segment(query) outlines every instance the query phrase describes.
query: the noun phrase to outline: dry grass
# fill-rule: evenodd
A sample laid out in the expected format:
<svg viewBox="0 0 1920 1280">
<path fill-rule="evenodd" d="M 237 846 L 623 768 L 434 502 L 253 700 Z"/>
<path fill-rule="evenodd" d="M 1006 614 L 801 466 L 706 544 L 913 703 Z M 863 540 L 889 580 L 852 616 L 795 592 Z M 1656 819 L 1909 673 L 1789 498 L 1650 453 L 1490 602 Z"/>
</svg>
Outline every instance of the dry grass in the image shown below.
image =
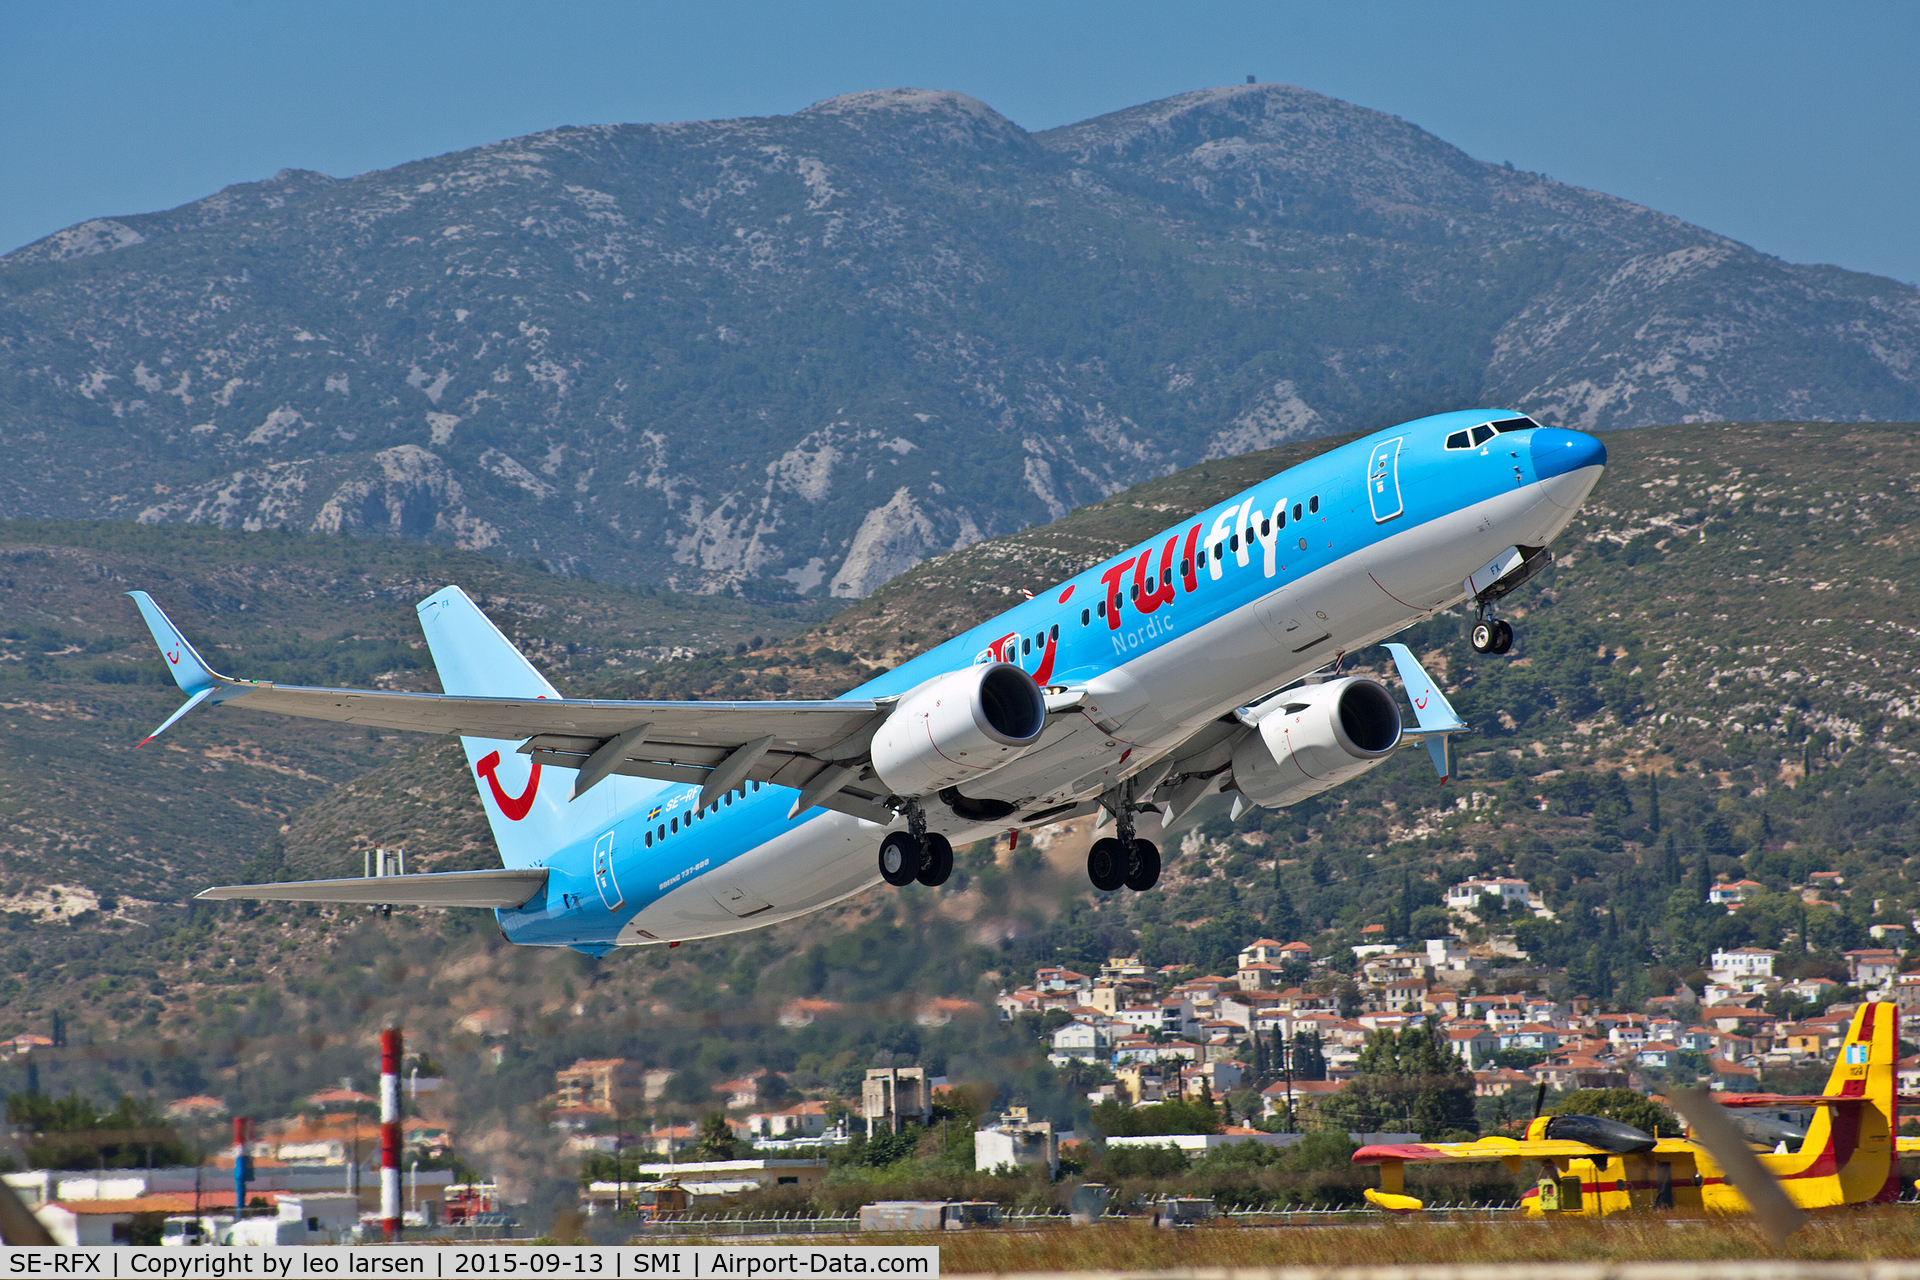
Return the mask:
<svg viewBox="0 0 1920 1280">
<path fill-rule="evenodd" d="M 1618 1262 L 1779 1258 L 1814 1260 L 1908 1259 L 1920 1257 L 1920 1215 L 1904 1206 L 1825 1214 L 1798 1232 L 1778 1251 L 1750 1221 L 1735 1219 L 1616 1218 L 1608 1221 L 1427 1223 L 1395 1221 L 1336 1226 L 1239 1228 L 1224 1226 L 1159 1232 L 1135 1222 L 1076 1229 L 889 1237 L 889 1243 L 938 1243 L 943 1275 L 965 1274 L 1193 1268 L 1497 1262 L 1595 1261 Z"/>
</svg>

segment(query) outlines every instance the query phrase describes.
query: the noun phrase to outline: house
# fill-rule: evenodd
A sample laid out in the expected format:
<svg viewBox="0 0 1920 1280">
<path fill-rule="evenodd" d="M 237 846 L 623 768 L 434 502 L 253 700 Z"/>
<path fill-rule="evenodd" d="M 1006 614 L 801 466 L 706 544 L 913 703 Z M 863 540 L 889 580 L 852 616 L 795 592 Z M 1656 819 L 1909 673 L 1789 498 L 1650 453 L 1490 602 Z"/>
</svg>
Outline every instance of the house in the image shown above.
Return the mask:
<svg viewBox="0 0 1920 1280">
<path fill-rule="evenodd" d="M 773 1139 L 815 1137 L 823 1135 L 827 1127 L 827 1103 L 809 1100 L 786 1108 L 752 1113 L 745 1118 L 753 1136 Z"/>
<path fill-rule="evenodd" d="M 307 1097 L 306 1103 L 323 1111 L 340 1110 L 351 1110 L 363 1106 L 372 1106 L 378 1101 L 374 1097 L 348 1088 L 323 1089 Z"/>
<path fill-rule="evenodd" d="M 658 1127 L 642 1135 L 640 1145 L 650 1153 L 664 1155 L 685 1150 L 693 1146 L 699 1139 L 698 1125 L 682 1124 Z"/>
<path fill-rule="evenodd" d="M 1050 967 L 1037 970 L 1035 977 L 1035 987 L 1042 992 L 1077 991 L 1083 990 L 1091 985 L 1091 980 L 1085 975 L 1061 967 Z"/>
<path fill-rule="evenodd" d="M 1672 1066 L 1680 1052 L 1676 1046 L 1666 1041 L 1651 1041 L 1642 1045 L 1636 1052 L 1635 1059 L 1641 1065 L 1660 1070 L 1664 1070 Z"/>
<path fill-rule="evenodd" d="M 1251 963 L 1280 964 L 1289 957 L 1283 954 L 1283 949 L 1288 945 L 1270 938 L 1260 938 L 1250 943 L 1238 953 L 1237 964 L 1243 968 Z M 1291 944 L 1297 946 L 1305 947 L 1305 944 Z"/>
<path fill-rule="evenodd" d="M 1764 890 L 1765 886 L 1749 879 L 1743 879 L 1735 882 L 1714 885 L 1709 890 L 1709 901 L 1714 904 L 1726 906 L 1729 911 L 1737 909 L 1739 905 Z"/>
<path fill-rule="evenodd" d="M 621 1058 L 598 1060 L 577 1060 L 572 1067 L 556 1071 L 556 1104 L 562 1108 L 579 1108 L 597 1111 L 611 1116 L 645 1099 L 645 1086 L 640 1064 Z M 751 1105 L 754 1097 L 750 1096 L 746 1103 L 728 1105 Z M 747 1081 L 750 1094 L 753 1082 Z"/>
<path fill-rule="evenodd" d="M 952 997 L 937 997 L 922 1003 L 916 1011 L 915 1020 L 916 1024 L 923 1027 L 936 1027 L 949 1025 L 955 1018 L 971 1017 L 983 1013 L 982 1007 L 975 1001 Z"/>
<path fill-rule="evenodd" d="M 1711 1056 L 1708 1061 L 1709 1089 L 1733 1092 L 1752 1092 L 1757 1088 L 1758 1074 L 1757 1069 Z"/>
<path fill-rule="evenodd" d="M 1445 901 L 1449 910 L 1470 911 L 1477 909 L 1482 895 L 1489 895 L 1498 898 L 1506 909 L 1527 909 L 1529 889 L 1526 880 L 1504 877 L 1480 877 L 1463 881 L 1448 889 Z"/>
<path fill-rule="evenodd" d="M 1480 1097 L 1505 1095 L 1516 1089 L 1533 1089 L 1536 1083 L 1528 1073 L 1508 1068 L 1498 1068 L 1490 1070 L 1474 1072 L 1475 1095 Z"/>
<path fill-rule="evenodd" d="M 1279 964 L 1260 961 L 1242 962 L 1237 971 L 1236 976 L 1243 990 L 1269 990 L 1280 986 L 1284 971 Z"/>
<path fill-rule="evenodd" d="M 1513 1049 L 1552 1052 L 1560 1047 L 1563 1037 L 1559 1030 L 1547 1024 L 1536 1022 L 1529 1022 L 1514 1030 L 1501 1033 L 1499 1037 L 1501 1049 Z"/>
<path fill-rule="evenodd" d="M 1851 984 L 1858 987 L 1872 987 L 1880 984 L 1898 973 L 1901 962 L 1899 952 L 1882 948 L 1871 948 L 1846 952 L 1844 956 L 1849 966 L 1849 976 Z"/>
<path fill-rule="evenodd" d="M 1076 1020 L 1061 1027 L 1053 1033 L 1048 1060 L 1058 1067 L 1071 1060 L 1098 1061 L 1108 1058 L 1111 1040 L 1105 1028 L 1088 1022 Z"/>
<path fill-rule="evenodd" d="M 1817 977 L 1803 979 L 1783 984 L 1780 990 L 1803 1001 L 1814 1003 L 1822 1003 L 1840 989 L 1840 983 L 1828 978 Z"/>
<path fill-rule="evenodd" d="M 1287 1115 L 1290 1102 L 1294 1118 L 1298 1122 L 1313 1114 L 1320 1102 L 1337 1094 L 1344 1085 L 1344 1081 L 1317 1081 L 1296 1080 L 1276 1082 L 1262 1090 L 1262 1115 L 1268 1118 Z"/>
<path fill-rule="evenodd" d="M 817 1018 L 837 1013 L 843 1007 L 837 1002 L 808 998 L 796 998 L 783 1004 L 777 1018 L 778 1025 L 790 1029 L 797 1029 L 812 1025 Z"/>
<path fill-rule="evenodd" d="M 1899 924 L 1876 924 L 1870 926 L 1868 931 L 1871 938 L 1891 949 L 1904 950 L 1907 944 L 1908 928 Z"/>
<path fill-rule="evenodd" d="M 1430 985 L 1423 977 L 1402 977 L 1389 980 L 1382 987 L 1382 1001 L 1388 1008 L 1397 1010 L 1409 1005 L 1419 1007 Z"/>
<path fill-rule="evenodd" d="M 1577 1053 L 1569 1053 L 1556 1056 L 1530 1069 L 1528 1073 L 1536 1082 L 1544 1082 L 1550 1087 L 1563 1090 L 1624 1088 L 1628 1086 L 1627 1074 L 1615 1064 Z"/>
<path fill-rule="evenodd" d="M 1131 978 L 1146 978 L 1149 973 L 1148 967 L 1141 962 L 1137 955 L 1128 957 L 1111 957 L 1103 964 L 1100 974 L 1101 980 L 1112 983 Z"/>
<path fill-rule="evenodd" d="M 170 1119 L 182 1120 L 215 1119 L 228 1113 L 226 1104 L 218 1099 L 202 1095 L 195 1095 L 177 1100 L 165 1107 L 165 1115 Z"/>
<path fill-rule="evenodd" d="M 1898 1061 L 1896 1065 L 1896 1083 L 1898 1092 L 1911 1095 L 1920 1092 L 1920 1055 L 1913 1055 Z"/>
<path fill-rule="evenodd" d="M 1844 884 L 1844 878 L 1842 873 L 1834 871 L 1815 871 L 1808 876 L 1807 887 L 1816 890 L 1830 890 L 1838 888 Z"/>
<path fill-rule="evenodd" d="M 752 1107 L 759 1101 L 759 1078 L 751 1074 L 713 1086 L 713 1092 L 721 1097 L 723 1107 L 730 1110 Z"/>
<path fill-rule="evenodd" d="M 1196 1098 L 1205 1095 L 1220 1098 L 1239 1086 L 1248 1073 L 1244 1063 L 1230 1059 L 1221 1059 L 1182 1067 L 1179 1076 L 1182 1097 Z"/>
<path fill-rule="evenodd" d="M 1499 1040 L 1489 1028 L 1480 1024 L 1459 1027 L 1450 1027 L 1445 1030 L 1445 1035 L 1450 1046 L 1470 1068 L 1476 1068 L 1491 1060 L 1499 1048 Z"/>
<path fill-rule="evenodd" d="M 1158 1066 L 1147 1062 L 1130 1062 L 1115 1067 L 1115 1077 L 1129 1104 L 1135 1106 L 1165 1100 L 1163 1079 Z"/>
<path fill-rule="evenodd" d="M 1734 981 L 1772 976 L 1774 961 L 1779 952 L 1758 947 L 1741 947 L 1728 951 L 1715 951 L 1711 957 L 1711 976 L 1721 980 Z"/>
</svg>

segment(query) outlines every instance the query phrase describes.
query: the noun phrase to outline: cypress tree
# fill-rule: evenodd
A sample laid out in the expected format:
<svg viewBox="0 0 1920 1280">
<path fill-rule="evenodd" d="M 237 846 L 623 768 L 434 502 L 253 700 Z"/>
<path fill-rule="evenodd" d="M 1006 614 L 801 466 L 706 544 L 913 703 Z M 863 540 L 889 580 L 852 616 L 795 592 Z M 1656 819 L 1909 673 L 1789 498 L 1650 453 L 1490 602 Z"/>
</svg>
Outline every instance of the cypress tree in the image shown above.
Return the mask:
<svg viewBox="0 0 1920 1280">
<path fill-rule="evenodd" d="M 1648 776 L 1649 808 L 1648 829 L 1650 833 L 1658 834 L 1661 828 L 1657 778 L 1657 774 L 1650 772 Z"/>
<path fill-rule="evenodd" d="M 1674 832 L 1670 830 L 1666 833 L 1664 844 L 1664 861 L 1665 881 L 1670 888 L 1677 887 L 1681 884 L 1683 877 L 1682 864 Z"/>
<path fill-rule="evenodd" d="M 1698 900 L 1703 904 L 1709 901 L 1710 890 L 1714 883 L 1709 854 L 1704 846 L 1700 849 L 1698 868 Z"/>
</svg>

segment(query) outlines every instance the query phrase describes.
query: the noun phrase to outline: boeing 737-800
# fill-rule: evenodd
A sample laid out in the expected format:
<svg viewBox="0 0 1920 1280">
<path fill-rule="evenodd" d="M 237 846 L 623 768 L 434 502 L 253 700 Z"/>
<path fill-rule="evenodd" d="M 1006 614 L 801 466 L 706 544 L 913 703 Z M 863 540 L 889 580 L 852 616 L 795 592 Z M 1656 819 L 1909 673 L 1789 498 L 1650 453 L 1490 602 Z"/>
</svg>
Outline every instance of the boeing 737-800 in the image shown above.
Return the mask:
<svg viewBox="0 0 1920 1280">
<path fill-rule="evenodd" d="M 383 728 L 459 734 L 502 858 L 502 869 L 211 888 L 200 897 L 493 908 L 511 941 L 601 953 L 615 946 L 665 943 L 742 931 L 814 911 L 876 883 L 940 885 L 951 872 L 954 842 L 1100 813 L 1087 871 L 1099 891 L 1152 889 L 1161 855 L 1143 827 L 1168 833 L 1221 803 L 1287 806 L 1369 771 L 1406 743 L 1424 743 L 1444 778 L 1449 734 L 1466 728 L 1405 646 L 1388 644 L 1418 725 L 1404 729 L 1397 699 L 1375 680 L 1337 674 L 1345 656 L 1464 601 L 1474 608 L 1473 647 L 1503 654 L 1514 637 L 1495 604 L 1552 560 L 1547 550 L 1601 477 L 1606 449 L 1590 435 L 1546 428 L 1513 411 L 1460 411 L 1417 420 L 1340 446 L 1238 493 L 831 701 L 662 702 L 565 699 L 455 585 L 422 600 L 418 615 L 444 691 L 441 695 L 293 687 L 217 674 L 144 591 L 132 594 L 188 700 L 154 735 L 199 705 L 223 704 Z"/>
</svg>

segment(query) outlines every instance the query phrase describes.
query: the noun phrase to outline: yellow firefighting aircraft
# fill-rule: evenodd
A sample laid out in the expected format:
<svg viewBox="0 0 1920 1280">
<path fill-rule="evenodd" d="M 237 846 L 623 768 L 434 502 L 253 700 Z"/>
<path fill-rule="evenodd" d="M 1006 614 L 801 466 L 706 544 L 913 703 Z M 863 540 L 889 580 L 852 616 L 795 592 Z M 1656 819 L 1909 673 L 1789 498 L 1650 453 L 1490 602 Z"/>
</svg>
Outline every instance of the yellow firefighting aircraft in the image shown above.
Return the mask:
<svg viewBox="0 0 1920 1280">
<path fill-rule="evenodd" d="M 1746 1213 L 1750 1206 L 1703 1144 L 1687 1139 L 1651 1136 L 1627 1124 L 1595 1117 L 1566 1115 L 1534 1118 L 1522 1140 L 1493 1135 L 1468 1143 L 1390 1144 L 1364 1146 L 1351 1157 L 1356 1164 L 1379 1164 L 1382 1187 L 1364 1191 L 1367 1201 L 1388 1212 L 1407 1213 L 1425 1207 L 1403 1191 L 1404 1166 L 1409 1161 L 1471 1162 L 1500 1161 L 1517 1175 L 1525 1161 L 1540 1161 L 1545 1175 L 1523 1197 L 1527 1216 L 1596 1216 L 1655 1209 L 1723 1213 Z M 1854 1015 L 1824 1093 L 1818 1095 L 1722 1094 L 1718 1100 L 1727 1107 L 1813 1108 L 1816 1112 L 1798 1149 L 1757 1155 L 1796 1205 L 1808 1209 L 1893 1200 L 1898 1192 L 1896 1155 L 1920 1151 L 1920 1139 L 1895 1139 L 1899 1103 L 1919 1101 L 1895 1093 L 1898 1011 L 1894 1003 L 1864 1003 Z"/>
</svg>

